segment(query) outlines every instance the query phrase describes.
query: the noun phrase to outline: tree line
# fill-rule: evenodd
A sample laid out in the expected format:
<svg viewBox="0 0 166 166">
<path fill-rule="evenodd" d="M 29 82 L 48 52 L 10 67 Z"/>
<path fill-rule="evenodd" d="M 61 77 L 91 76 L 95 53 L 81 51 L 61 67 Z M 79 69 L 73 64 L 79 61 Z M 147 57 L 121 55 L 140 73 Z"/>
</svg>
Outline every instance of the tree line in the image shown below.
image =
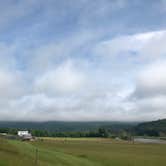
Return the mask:
<svg viewBox="0 0 166 166">
<path fill-rule="evenodd" d="M 72 122 L 72 128 L 76 129 L 77 126 L 77 131 L 70 129 L 66 127 L 66 123 L 62 123 L 56 126 L 54 122 L 49 128 L 48 126 L 42 129 L 36 129 L 32 128 L 32 124 L 31 123 L 31 127 L 23 128 L 13 128 L 9 127 L 5 128 L 1 127 L 0 129 L 0 133 L 5 133 L 13 135 L 16 135 L 18 130 L 29 130 L 33 136 L 40 137 L 101 137 L 106 138 L 110 137 L 113 138 L 118 137 L 122 139 L 129 139 L 133 136 L 155 136 L 166 137 L 166 119 L 162 119 L 164 120 L 160 120 L 151 122 L 141 123 L 135 126 L 126 124 L 127 125 L 121 124 L 116 124 L 112 125 L 108 124 L 103 124 L 106 125 L 101 127 L 95 128 L 91 128 L 91 125 L 97 124 L 97 122 L 95 123 L 89 123 L 86 131 L 81 129 L 84 127 L 84 123 L 78 124 L 80 125 L 74 124 Z M 53 130 L 53 125 L 57 130 L 58 131 Z M 63 130 L 61 129 L 62 127 L 63 125 Z"/>
<path fill-rule="evenodd" d="M 71 137 L 75 138 L 86 137 L 91 137 L 110 138 L 114 138 L 119 137 L 119 138 L 127 140 L 128 139 L 131 137 L 131 133 L 129 131 L 125 130 L 123 130 L 116 132 L 115 131 L 113 132 L 109 129 L 101 128 L 96 129 L 98 130 L 88 131 L 79 131 L 81 132 L 76 131 L 68 132 L 55 132 L 44 130 L 42 130 L 32 129 L 28 131 L 33 135 L 31 136 L 42 137 Z M 0 133 L 4 133 L 13 135 L 17 135 L 17 131 L 19 131 L 19 129 L 9 128 L 0 128 Z"/>
</svg>

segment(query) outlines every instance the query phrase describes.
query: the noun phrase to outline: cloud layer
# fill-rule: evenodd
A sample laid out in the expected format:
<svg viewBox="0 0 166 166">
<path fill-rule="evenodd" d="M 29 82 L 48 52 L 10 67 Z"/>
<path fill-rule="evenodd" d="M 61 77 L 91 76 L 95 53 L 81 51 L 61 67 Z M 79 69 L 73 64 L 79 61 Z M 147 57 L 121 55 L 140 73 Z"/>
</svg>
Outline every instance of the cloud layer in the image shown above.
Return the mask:
<svg viewBox="0 0 166 166">
<path fill-rule="evenodd" d="M 1 3 L 0 18 L 0 120 L 40 121 L 55 120 L 78 121 L 91 121 L 95 120 L 102 121 L 139 121 L 152 120 L 160 118 L 166 118 L 166 46 L 166 30 L 164 1 L 139 1 L 135 0 L 131 2 L 127 0 L 106 0 L 93 2 L 89 0 L 72 1 L 58 1 L 48 0 L 47 2 L 42 0 L 25 2 L 21 1 L 8 0 Z"/>
</svg>

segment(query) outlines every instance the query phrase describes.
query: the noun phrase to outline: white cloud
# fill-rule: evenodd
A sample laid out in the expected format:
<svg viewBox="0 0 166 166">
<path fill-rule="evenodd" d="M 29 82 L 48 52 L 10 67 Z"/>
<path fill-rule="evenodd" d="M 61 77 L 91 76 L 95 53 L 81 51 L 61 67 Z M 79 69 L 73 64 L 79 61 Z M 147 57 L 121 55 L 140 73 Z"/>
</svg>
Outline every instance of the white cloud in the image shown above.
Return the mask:
<svg viewBox="0 0 166 166">
<path fill-rule="evenodd" d="M 126 99 L 125 105 L 119 102 L 122 106 L 122 109 L 116 106 L 116 112 L 112 115 L 116 119 L 117 115 L 120 119 L 123 114 L 129 120 L 154 120 L 160 118 L 166 118 L 166 107 L 164 103 L 166 102 L 166 69 L 166 58 L 165 60 L 166 52 L 166 31 L 153 31 L 151 32 L 143 33 L 131 35 L 116 37 L 110 40 L 106 40 L 97 44 L 94 50 L 95 54 L 107 59 L 111 61 L 112 67 L 114 62 L 115 64 L 120 66 L 123 70 L 127 71 L 130 76 L 132 75 L 133 79 L 132 81 L 135 86 L 135 90 L 131 93 L 131 97 L 127 98 Z M 128 102 L 129 109 L 124 108 Z M 125 69 L 121 67 L 126 63 Z M 118 116 L 119 111 L 117 110 L 122 110 Z M 127 61 L 129 60 L 136 60 L 134 61 Z M 128 77 L 125 79 L 129 79 Z M 131 71 L 128 70 L 131 69 Z"/>
<path fill-rule="evenodd" d="M 116 37 L 110 40 L 107 40 L 102 42 L 97 45 L 94 51 L 97 55 L 105 56 L 106 57 L 110 57 L 114 58 L 118 56 L 125 57 L 125 55 L 129 56 L 129 55 L 138 59 L 155 59 L 166 55 L 166 46 L 165 48 L 166 42 L 166 31 L 154 31 L 152 32 L 143 33 L 137 34 L 124 36 Z"/>
<path fill-rule="evenodd" d="M 136 90 L 134 94 L 137 97 L 145 97 L 158 95 L 162 94 L 166 95 L 166 61 L 164 60 L 153 63 L 149 65 L 148 65 L 142 69 L 138 76 L 136 84 Z"/>
<path fill-rule="evenodd" d="M 20 73 L 18 72 L 13 72 L 4 70 L 0 70 L 0 100 L 8 98 L 18 97 L 18 96 L 22 95 L 23 91 L 23 86 Z"/>
<path fill-rule="evenodd" d="M 135 105 L 135 109 L 133 109 L 137 112 L 138 116 L 137 119 L 148 120 L 155 120 L 161 118 L 165 118 L 166 116 L 166 105 L 165 107 L 166 99 L 166 74 L 165 76 L 166 70 L 166 63 L 165 59 L 162 59 L 162 60 L 149 64 L 142 68 L 141 67 L 141 71 L 138 74 L 136 81 L 136 87 L 129 100 Z"/>
<path fill-rule="evenodd" d="M 88 31 L 84 30 L 86 31 L 77 31 L 71 35 L 65 38 L 58 41 L 55 41 L 42 44 L 39 47 L 38 45 L 32 48 L 27 48 L 23 50 L 24 55 L 26 58 L 26 63 L 29 68 L 29 71 L 32 70 L 32 72 L 41 73 L 46 72 L 44 71 L 49 70 L 55 68 L 55 66 L 64 61 L 67 61 L 68 59 L 72 59 L 72 57 L 75 57 L 75 60 L 79 59 L 79 57 L 81 57 L 83 53 L 81 51 L 86 51 L 91 47 L 91 43 L 92 41 L 97 39 L 101 35 L 99 35 L 95 32 Z"/>
<path fill-rule="evenodd" d="M 61 93 L 76 92 L 80 90 L 84 85 L 85 81 L 85 77 L 83 73 L 82 72 L 77 70 L 72 63 L 73 62 L 68 61 L 67 62 L 62 64 L 55 69 L 47 72 L 37 78 L 35 84 L 35 91 L 42 93 L 55 94 Z"/>
<path fill-rule="evenodd" d="M 148 121 L 155 120 L 159 119 L 164 118 L 166 117 L 166 109 L 165 105 L 166 101 L 166 96 L 164 95 L 159 95 L 155 96 L 151 96 L 147 98 L 140 98 L 134 101 L 133 103 L 135 106 L 134 110 L 132 111 L 136 112 L 133 114 L 133 119 L 137 119 L 143 121 Z M 138 116 L 135 116 L 136 115 Z"/>
<path fill-rule="evenodd" d="M 129 113 L 129 110 L 133 108 L 132 104 L 124 102 L 122 98 L 110 92 L 104 92 L 101 95 L 92 93 L 93 92 L 86 92 L 83 96 L 83 93 L 81 96 L 76 94 L 73 95 L 53 96 L 48 97 L 47 95 L 43 94 L 36 94 L 28 95 L 23 97 L 8 101 L 1 111 L 0 114 L 0 119 L 7 120 L 7 119 L 16 120 L 31 120 L 35 121 L 56 120 L 77 121 L 82 120 L 80 121 L 103 120 L 121 120 L 126 121 L 126 118 L 132 120 L 131 117 L 134 115 Z M 123 113 L 126 116 L 122 116 Z M 12 116 L 16 114 L 18 116 Z"/>
</svg>

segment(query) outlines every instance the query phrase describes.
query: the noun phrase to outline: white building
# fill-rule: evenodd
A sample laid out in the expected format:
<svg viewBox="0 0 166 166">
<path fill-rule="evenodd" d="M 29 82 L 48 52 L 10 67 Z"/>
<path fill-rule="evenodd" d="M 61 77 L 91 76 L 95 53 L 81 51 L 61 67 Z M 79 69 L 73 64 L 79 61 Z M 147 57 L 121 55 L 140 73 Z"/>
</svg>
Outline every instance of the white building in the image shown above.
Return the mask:
<svg viewBox="0 0 166 166">
<path fill-rule="evenodd" d="M 29 132 L 27 131 L 18 131 L 18 133 L 17 133 L 19 137 L 26 136 L 24 135 L 29 135 Z"/>
<path fill-rule="evenodd" d="M 18 133 L 17 133 L 19 137 L 23 140 L 32 140 L 33 138 L 31 134 L 32 133 L 30 133 L 27 131 L 18 131 Z"/>
</svg>

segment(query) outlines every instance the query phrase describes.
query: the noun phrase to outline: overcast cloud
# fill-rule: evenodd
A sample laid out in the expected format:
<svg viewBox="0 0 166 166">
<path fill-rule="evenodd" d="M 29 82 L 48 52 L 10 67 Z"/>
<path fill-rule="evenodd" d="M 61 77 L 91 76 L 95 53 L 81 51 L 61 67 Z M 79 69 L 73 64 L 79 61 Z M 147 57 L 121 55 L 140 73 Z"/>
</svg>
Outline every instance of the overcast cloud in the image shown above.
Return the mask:
<svg viewBox="0 0 166 166">
<path fill-rule="evenodd" d="M 35 0 L 37 1 L 8 0 L 4 1 L 0 0 L 0 108 L 0 120 L 39 121 L 57 120 L 74 121 L 142 121 L 166 118 L 166 24 L 165 20 L 166 8 L 166 3 L 162 0 L 149 0 L 145 1 L 141 0 L 98 0 L 94 1 L 88 0 Z"/>
</svg>

